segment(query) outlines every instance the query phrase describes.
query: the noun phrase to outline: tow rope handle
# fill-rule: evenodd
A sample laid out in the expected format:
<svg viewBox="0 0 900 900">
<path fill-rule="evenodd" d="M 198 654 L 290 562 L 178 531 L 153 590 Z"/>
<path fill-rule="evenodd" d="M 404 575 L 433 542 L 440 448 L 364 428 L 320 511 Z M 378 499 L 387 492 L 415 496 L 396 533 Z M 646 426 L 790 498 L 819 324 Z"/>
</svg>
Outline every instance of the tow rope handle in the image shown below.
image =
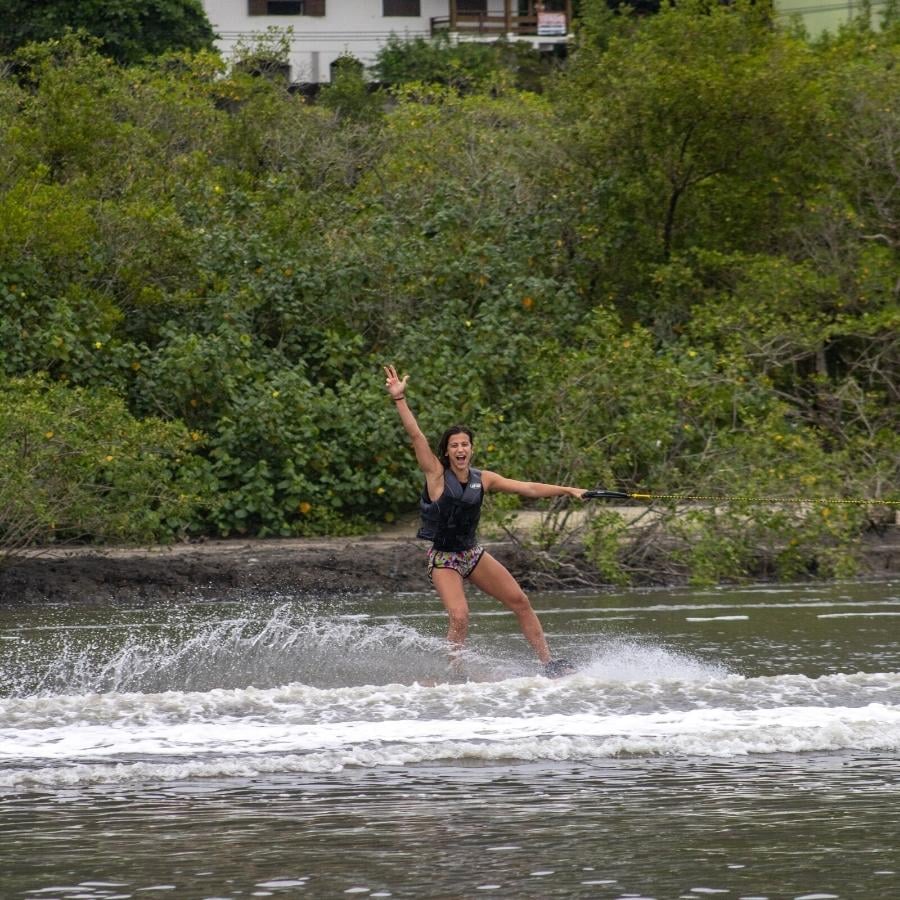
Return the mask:
<svg viewBox="0 0 900 900">
<path fill-rule="evenodd" d="M 591 499 L 613 499 L 617 500 L 640 499 L 648 500 L 653 498 L 648 494 L 630 493 L 601 489 L 596 489 L 592 490 L 588 490 L 582 495 L 582 499 L 586 500 Z"/>
</svg>

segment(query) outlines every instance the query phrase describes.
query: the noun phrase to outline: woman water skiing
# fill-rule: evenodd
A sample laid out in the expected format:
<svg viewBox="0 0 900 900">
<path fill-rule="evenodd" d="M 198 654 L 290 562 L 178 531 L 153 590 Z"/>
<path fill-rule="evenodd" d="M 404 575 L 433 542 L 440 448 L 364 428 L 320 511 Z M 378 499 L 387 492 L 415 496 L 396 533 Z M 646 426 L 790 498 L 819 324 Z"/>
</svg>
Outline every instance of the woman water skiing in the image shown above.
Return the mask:
<svg viewBox="0 0 900 900">
<path fill-rule="evenodd" d="M 477 542 L 476 533 L 484 493 L 493 491 L 516 494 L 532 499 L 567 495 L 581 500 L 587 489 L 508 479 L 494 472 L 472 468 L 473 434 L 466 426 L 453 426 L 445 431 L 439 442 L 437 455 L 433 452 L 405 398 L 409 375 L 399 377 L 393 365 L 384 366 L 386 388 L 396 406 L 402 423 L 411 440 L 418 464 L 426 479 L 421 500 L 422 525 L 417 536 L 433 542 L 428 554 L 428 573 L 449 617 L 448 639 L 457 659 L 468 634 L 469 610 L 464 587 L 465 579 L 502 603 L 516 615 L 522 632 L 543 665 L 544 674 L 553 677 L 572 671 L 573 667 L 566 660 L 552 659 L 541 624 L 527 596 L 510 572 Z"/>
</svg>

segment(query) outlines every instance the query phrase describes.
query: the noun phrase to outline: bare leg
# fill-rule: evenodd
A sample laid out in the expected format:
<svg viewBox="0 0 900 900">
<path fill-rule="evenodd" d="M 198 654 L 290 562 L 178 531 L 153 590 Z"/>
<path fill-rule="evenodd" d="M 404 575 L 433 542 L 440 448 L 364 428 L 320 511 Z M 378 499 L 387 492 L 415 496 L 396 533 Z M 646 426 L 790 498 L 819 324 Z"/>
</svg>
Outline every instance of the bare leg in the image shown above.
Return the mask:
<svg viewBox="0 0 900 900">
<path fill-rule="evenodd" d="M 550 661 L 551 657 L 541 624 L 530 603 L 529 599 L 511 573 L 498 561 L 486 552 L 468 578 L 481 590 L 498 600 L 515 614 L 518 619 L 521 631 L 536 653 L 540 661 L 545 664 Z"/>
<path fill-rule="evenodd" d="M 434 568 L 432 572 L 432 582 L 447 612 L 449 620 L 448 633 L 448 641 L 451 646 L 451 664 L 458 660 L 468 633 L 469 619 L 469 609 L 464 589 L 463 580 L 460 574 L 454 570 L 443 568 Z"/>
</svg>

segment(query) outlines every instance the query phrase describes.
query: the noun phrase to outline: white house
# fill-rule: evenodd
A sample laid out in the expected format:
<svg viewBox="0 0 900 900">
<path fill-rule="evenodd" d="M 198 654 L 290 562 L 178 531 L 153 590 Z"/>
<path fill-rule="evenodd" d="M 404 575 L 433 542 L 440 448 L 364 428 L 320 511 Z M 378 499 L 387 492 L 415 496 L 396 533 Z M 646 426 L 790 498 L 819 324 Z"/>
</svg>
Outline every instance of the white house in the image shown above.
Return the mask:
<svg viewBox="0 0 900 900">
<path fill-rule="evenodd" d="M 810 36 L 815 37 L 826 31 L 836 33 L 840 27 L 849 23 L 863 11 L 864 3 L 860 0 L 775 0 L 776 13 L 783 24 L 793 19 L 801 22 Z M 869 0 L 869 6 L 873 19 L 873 25 L 877 25 L 887 4 L 887 0 Z"/>
<path fill-rule="evenodd" d="M 330 82 L 333 63 L 343 55 L 351 55 L 367 66 L 373 64 L 378 51 L 392 33 L 401 37 L 430 37 L 446 31 L 453 40 L 494 41 L 501 37 L 528 42 L 545 50 L 570 38 L 572 21 L 572 0 L 202 0 L 217 37 L 220 50 L 228 58 L 237 42 L 250 43 L 254 36 L 272 26 L 285 30 L 290 29 L 290 79 L 297 84 Z M 851 0 L 775 0 L 776 12 L 783 21 L 798 17 L 813 36 L 826 29 L 833 31 L 857 14 L 859 4 Z M 886 5 L 886 0 L 869 0 L 876 14 Z"/>
<path fill-rule="evenodd" d="M 547 49 L 568 39 L 572 19 L 571 0 L 203 0 L 206 13 L 218 37 L 217 44 L 227 58 L 237 43 L 249 44 L 254 36 L 271 26 L 290 31 L 290 79 L 299 83 L 330 82 L 332 66 L 339 57 L 348 53 L 367 66 L 373 64 L 378 51 L 393 33 L 401 37 L 431 37 L 442 31 L 448 32 L 453 40 L 494 41 L 503 35 Z"/>
</svg>

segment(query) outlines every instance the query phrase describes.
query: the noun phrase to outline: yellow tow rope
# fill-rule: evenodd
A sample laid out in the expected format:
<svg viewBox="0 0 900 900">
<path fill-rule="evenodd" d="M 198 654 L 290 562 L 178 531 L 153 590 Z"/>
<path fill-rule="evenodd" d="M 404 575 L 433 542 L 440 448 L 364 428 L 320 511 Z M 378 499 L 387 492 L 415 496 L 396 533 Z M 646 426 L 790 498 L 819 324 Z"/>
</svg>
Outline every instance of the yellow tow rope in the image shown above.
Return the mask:
<svg viewBox="0 0 900 900">
<path fill-rule="evenodd" d="M 900 499 L 850 498 L 811 498 L 729 495 L 666 494 L 660 493 L 625 492 L 598 489 L 586 491 L 583 499 L 628 499 L 645 501 L 662 500 L 716 502 L 735 502 L 777 504 L 855 505 L 864 506 L 874 505 L 893 506 L 900 506 Z"/>
</svg>

